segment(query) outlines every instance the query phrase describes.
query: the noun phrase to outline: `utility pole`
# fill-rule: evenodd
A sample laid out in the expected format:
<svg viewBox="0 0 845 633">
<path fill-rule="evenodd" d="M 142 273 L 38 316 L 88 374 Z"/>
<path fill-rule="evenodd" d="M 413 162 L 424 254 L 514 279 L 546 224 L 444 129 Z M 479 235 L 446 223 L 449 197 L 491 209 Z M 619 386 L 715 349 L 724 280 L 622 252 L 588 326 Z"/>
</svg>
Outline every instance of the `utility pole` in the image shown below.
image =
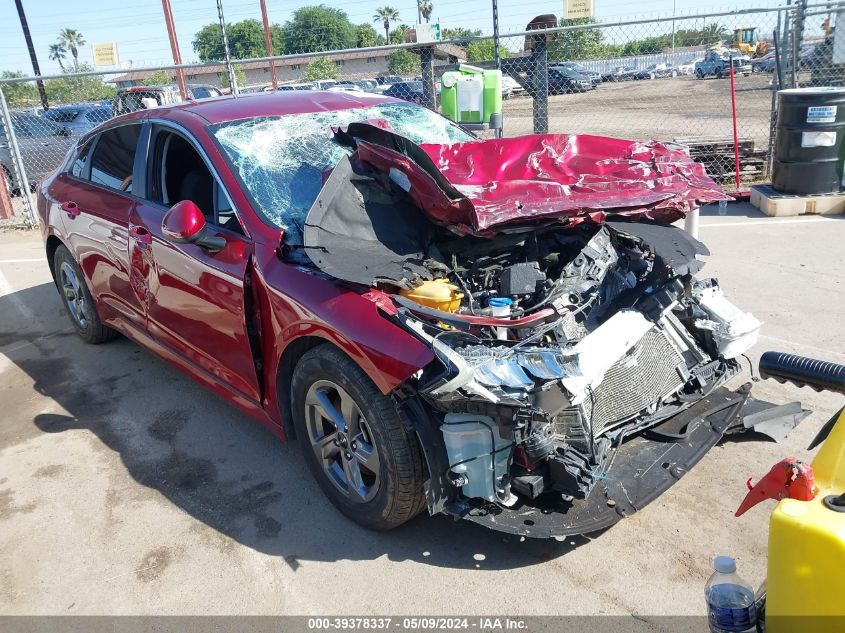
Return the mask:
<svg viewBox="0 0 845 633">
<path fill-rule="evenodd" d="M 170 4 L 170 0 L 162 0 L 162 3 L 174 64 L 181 66 L 182 62 L 175 30 L 175 25 Z M 187 100 L 189 96 L 183 71 L 180 67 L 176 72 L 177 83 L 183 100 Z"/>
<path fill-rule="evenodd" d="M 230 90 L 232 95 L 237 97 L 239 93 L 238 91 L 237 80 L 231 60 L 224 16 L 223 11 L 222 0 L 217 0 L 217 4 L 219 20 L 223 42 L 224 54 L 225 63 L 230 82 Z"/>
<path fill-rule="evenodd" d="M 21 0 L 15 0 L 17 10 L 21 24 L 35 76 L 39 77 L 36 82 L 37 87 L 42 105 L 45 110 L 49 109 L 49 105 L 43 81 L 39 78 L 41 74 L 30 32 Z"/>
<path fill-rule="evenodd" d="M 673 15 L 672 24 L 672 50 L 673 56 L 675 53 L 676 48 L 675 43 L 675 37 L 676 29 L 675 25 L 676 7 L 676 0 L 673 0 L 673 12 L 672 17 Z M 673 63 L 675 61 L 673 58 Z"/>
<path fill-rule="evenodd" d="M 260 0 L 266 47 L 267 55 L 271 57 L 274 55 L 271 33 L 266 4 L 266 0 Z M 275 92 L 278 88 L 276 71 L 273 60 L 270 60 L 269 65 L 271 76 L 272 87 Z"/>
</svg>

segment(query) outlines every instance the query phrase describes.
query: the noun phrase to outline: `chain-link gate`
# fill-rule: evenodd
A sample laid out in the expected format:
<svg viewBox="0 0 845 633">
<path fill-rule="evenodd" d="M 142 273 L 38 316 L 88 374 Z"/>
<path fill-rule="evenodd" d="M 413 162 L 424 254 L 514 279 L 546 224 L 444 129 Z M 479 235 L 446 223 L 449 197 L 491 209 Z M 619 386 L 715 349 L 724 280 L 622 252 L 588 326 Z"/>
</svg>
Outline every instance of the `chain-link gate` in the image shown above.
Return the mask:
<svg viewBox="0 0 845 633">
<path fill-rule="evenodd" d="M 51 107 L 41 108 L 35 78 L 0 79 L 0 162 L 5 176 L 0 184 L 0 219 L 10 215 L 29 225 L 37 223 L 33 192 L 39 181 L 56 169 L 80 136 L 123 111 L 172 104 L 182 99 L 177 80 L 180 72 L 192 99 L 222 95 L 234 75 L 240 93 L 279 90 L 324 89 L 376 92 L 441 108 L 441 75 L 462 65 L 502 69 L 502 135 L 511 136 L 534 133 L 589 134 L 682 143 L 727 190 L 734 189 L 738 172 L 741 188 L 769 178 L 777 88 L 845 84 L 845 33 L 837 46 L 835 28 L 837 11 L 845 9 L 845 2 L 814 4 L 804 0 L 792 6 L 601 24 L 588 20 L 566 21 L 547 15 L 522 29 L 494 37 L 472 35 L 436 43 L 392 45 L 232 61 L 232 71 L 222 62 L 127 70 L 75 73 L 41 77 Z"/>
</svg>

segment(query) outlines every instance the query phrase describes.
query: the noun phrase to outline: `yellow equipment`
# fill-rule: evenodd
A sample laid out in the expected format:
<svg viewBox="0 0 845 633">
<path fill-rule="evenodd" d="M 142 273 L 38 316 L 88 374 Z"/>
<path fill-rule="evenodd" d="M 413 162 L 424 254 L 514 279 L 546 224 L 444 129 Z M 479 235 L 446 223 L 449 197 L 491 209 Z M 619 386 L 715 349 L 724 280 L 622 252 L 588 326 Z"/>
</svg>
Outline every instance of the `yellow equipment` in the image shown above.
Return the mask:
<svg viewBox="0 0 845 633">
<path fill-rule="evenodd" d="M 770 518 L 766 591 L 763 607 L 766 633 L 839 633 L 845 630 L 845 407 L 822 428 L 810 448 L 823 444 L 810 466 L 793 458 L 784 459 L 752 488 L 738 511 L 737 516 L 766 498 L 780 499 Z M 782 381 L 845 394 L 845 366 L 782 353 L 766 352 L 760 360 L 760 375 Z"/>
<path fill-rule="evenodd" d="M 436 279 L 423 282 L 415 288 L 408 290 L 404 289 L 400 290 L 400 295 L 422 305 L 446 312 L 455 312 L 460 306 L 460 302 L 464 295 L 458 291 L 458 287 L 445 279 Z"/>
<path fill-rule="evenodd" d="M 734 39 L 733 46 L 741 51 L 742 53 L 751 57 L 762 57 L 768 51 L 769 47 L 768 43 L 759 39 L 757 27 L 742 27 L 734 29 Z"/>
</svg>

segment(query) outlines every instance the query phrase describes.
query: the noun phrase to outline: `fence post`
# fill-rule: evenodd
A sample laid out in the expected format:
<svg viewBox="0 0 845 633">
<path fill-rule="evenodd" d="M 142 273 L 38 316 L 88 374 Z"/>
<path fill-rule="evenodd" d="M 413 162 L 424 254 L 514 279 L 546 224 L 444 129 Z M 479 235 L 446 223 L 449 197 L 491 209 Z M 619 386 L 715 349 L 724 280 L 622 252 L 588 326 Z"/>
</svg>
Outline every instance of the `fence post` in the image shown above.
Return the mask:
<svg viewBox="0 0 845 633">
<path fill-rule="evenodd" d="M 224 58 L 230 83 L 230 90 L 232 95 L 236 97 L 239 95 L 237 80 L 231 60 L 230 52 L 222 4 L 222 0 L 217 0 L 218 14 L 223 42 L 224 54 Z"/>
<path fill-rule="evenodd" d="M 533 129 L 535 134 L 543 134 L 548 133 L 548 64 L 546 35 L 536 37 L 531 57 L 533 92 Z"/>
<path fill-rule="evenodd" d="M 24 221 L 29 226 L 37 226 L 36 215 L 32 203 L 32 199 L 30 193 L 30 185 L 21 156 L 20 150 L 5 95 L 1 87 L 0 89 L 0 111 L 7 134 L 10 152 L 14 169 L 18 177 L 18 184 L 21 192 L 21 196 L 24 206 Z"/>
<path fill-rule="evenodd" d="M 792 88 L 798 87 L 798 72 L 800 61 L 799 56 L 803 39 L 804 28 L 807 0 L 797 0 L 795 15 L 793 21 L 792 50 L 791 70 Z"/>
<path fill-rule="evenodd" d="M 436 94 L 434 81 L 433 58 L 433 46 L 427 46 L 419 49 L 421 69 L 421 74 L 423 90 L 422 105 L 435 111 L 437 110 Z"/>
</svg>

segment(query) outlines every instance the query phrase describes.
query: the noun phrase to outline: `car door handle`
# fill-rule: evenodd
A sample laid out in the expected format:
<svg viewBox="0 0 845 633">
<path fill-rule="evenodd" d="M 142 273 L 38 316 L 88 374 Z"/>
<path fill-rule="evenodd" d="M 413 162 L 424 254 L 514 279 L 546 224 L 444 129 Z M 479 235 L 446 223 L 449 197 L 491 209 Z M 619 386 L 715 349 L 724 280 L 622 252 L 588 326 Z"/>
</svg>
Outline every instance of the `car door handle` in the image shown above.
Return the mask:
<svg viewBox="0 0 845 633">
<path fill-rule="evenodd" d="M 80 215 L 81 211 L 76 203 L 72 201 L 65 201 L 60 207 L 62 211 L 66 212 L 70 218 L 75 218 Z"/>
<path fill-rule="evenodd" d="M 152 235 L 144 226 L 131 226 L 129 229 L 129 237 L 136 241 L 136 242 L 140 248 L 144 249 L 152 243 Z"/>
</svg>

